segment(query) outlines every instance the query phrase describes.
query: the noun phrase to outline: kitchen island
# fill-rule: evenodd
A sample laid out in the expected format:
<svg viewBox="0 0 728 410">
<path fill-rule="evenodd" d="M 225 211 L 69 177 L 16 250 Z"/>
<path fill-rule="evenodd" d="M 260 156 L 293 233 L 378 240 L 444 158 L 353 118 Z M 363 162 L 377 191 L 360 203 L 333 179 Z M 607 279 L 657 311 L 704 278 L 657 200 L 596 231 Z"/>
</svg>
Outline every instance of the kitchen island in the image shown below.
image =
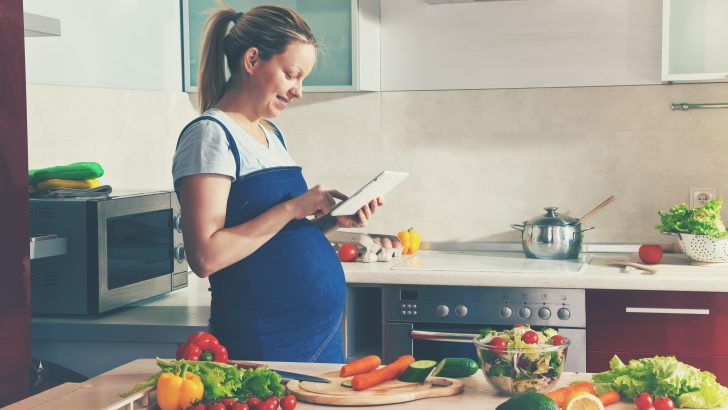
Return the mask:
<svg viewBox="0 0 728 410">
<path fill-rule="evenodd" d="M 127 408 L 143 409 L 153 407 L 143 404 L 142 400 L 137 401 L 133 407 L 124 407 L 123 402 L 118 393 L 126 391 L 136 384 L 146 379 L 152 374 L 159 370 L 153 359 L 139 359 L 95 377 L 83 383 L 67 383 L 7 407 L 8 410 L 72 410 L 88 410 Z M 381 406 L 351 407 L 358 409 L 381 409 L 386 408 L 432 410 L 452 409 L 465 410 L 493 410 L 508 397 L 497 395 L 485 380 L 481 371 L 474 375 L 463 379 L 464 390 L 462 394 L 447 397 L 424 399 L 412 402 Z M 307 374 L 319 374 L 339 369 L 340 365 L 330 364 L 296 363 L 281 363 L 271 362 L 268 366 L 278 369 Z M 590 375 L 585 373 L 564 373 L 557 387 L 566 385 L 573 381 L 590 380 Z M 611 410 L 634 410 L 634 403 L 621 402 L 607 407 Z M 296 408 L 301 410 L 333 408 L 337 406 L 322 406 L 300 402 Z"/>
</svg>

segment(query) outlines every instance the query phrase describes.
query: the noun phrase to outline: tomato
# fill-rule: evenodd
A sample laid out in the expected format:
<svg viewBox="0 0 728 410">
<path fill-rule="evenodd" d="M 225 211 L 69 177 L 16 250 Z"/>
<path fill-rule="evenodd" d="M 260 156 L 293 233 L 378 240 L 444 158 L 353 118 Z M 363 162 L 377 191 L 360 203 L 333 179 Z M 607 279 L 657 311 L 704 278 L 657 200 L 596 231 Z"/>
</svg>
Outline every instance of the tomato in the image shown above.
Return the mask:
<svg viewBox="0 0 728 410">
<path fill-rule="evenodd" d="M 257 408 L 259 410 L 277 410 L 278 408 L 278 404 L 270 401 L 265 401 L 260 404 Z"/>
<path fill-rule="evenodd" d="M 264 403 L 269 404 L 267 403 L 271 403 L 273 404 L 273 408 L 277 409 L 279 405 L 280 400 L 276 397 L 269 397 Z"/>
<path fill-rule="evenodd" d="M 259 409 L 259 405 L 263 403 L 262 402 L 259 398 L 253 397 L 251 397 L 246 400 L 246 404 L 249 406 L 250 410 L 257 410 Z"/>
<path fill-rule="evenodd" d="M 635 404 L 639 410 L 647 410 L 651 409 L 653 404 L 653 399 L 652 397 L 649 393 L 643 392 L 637 396 L 635 400 Z"/>
<path fill-rule="evenodd" d="M 659 263 L 663 256 L 663 251 L 662 246 L 650 244 L 640 246 L 638 254 L 640 258 L 644 263 L 651 264 L 655 264 Z"/>
<path fill-rule="evenodd" d="M 207 410 L 226 410 L 226 406 L 224 404 L 220 402 L 217 402 L 211 405 L 212 406 L 207 407 Z"/>
<path fill-rule="evenodd" d="M 297 402 L 296 398 L 292 395 L 289 395 L 282 398 L 280 404 L 282 410 L 292 410 L 296 408 Z"/>
<path fill-rule="evenodd" d="M 236 398 L 224 398 L 219 401 L 222 403 L 227 407 L 229 407 L 238 400 L 234 399 Z"/>
<path fill-rule="evenodd" d="M 525 343 L 530 344 L 534 344 L 538 343 L 538 336 L 536 332 L 532 330 L 529 330 L 522 335 L 521 340 Z"/>
<path fill-rule="evenodd" d="M 504 353 L 506 349 L 507 345 L 507 343 L 504 338 L 498 336 L 492 337 L 488 343 L 491 347 L 490 350 L 495 353 L 500 354 Z"/>
<path fill-rule="evenodd" d="M 228 410 L 250 410 L 248 405 L 244 403 L 238 402 L 234 402 L 231 407 L 228 408 Z"/>
<path fill-rule="evenodd" d="M 560 335 L 553 335 L 551 338 L 552 344 L 555 346 L 564 345 L 566 342 L 566 338 Z"/>
<path fill-rule="evenodd" d="M 345 262 L 352 262 L 356 260 L 358 256 L 358 250 L 353 244 L 347 243 L 342 245 L 339 249 L 338 254 L 340 261 Z"/>
<path fill-rule="evenodd" d="M 667 396 L 663 397 L 659 397 L 654 399 L 654 406 L 655 410 L 670 410 L 674 409 L 674 404 L 672 400 L 668 397 Z"/>
</svg>

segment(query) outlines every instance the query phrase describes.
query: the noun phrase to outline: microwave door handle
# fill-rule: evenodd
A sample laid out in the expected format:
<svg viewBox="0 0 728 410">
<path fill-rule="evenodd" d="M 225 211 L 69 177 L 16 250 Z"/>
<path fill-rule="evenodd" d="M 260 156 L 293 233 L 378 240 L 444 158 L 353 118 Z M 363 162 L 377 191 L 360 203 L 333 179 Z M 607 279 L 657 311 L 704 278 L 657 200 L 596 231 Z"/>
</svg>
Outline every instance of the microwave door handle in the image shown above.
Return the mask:
<svg viewBox="0 0 728 410">
<path fill-rule="evenodd" d="M 420 340 L 444 342 L 472 343 L 474 338 L 480 336 L 479 334 L 456 333 L 424 331 L 420 330 L 412 330 L 410 333 L 410 337 L 414 340 Z"/>
</svg>

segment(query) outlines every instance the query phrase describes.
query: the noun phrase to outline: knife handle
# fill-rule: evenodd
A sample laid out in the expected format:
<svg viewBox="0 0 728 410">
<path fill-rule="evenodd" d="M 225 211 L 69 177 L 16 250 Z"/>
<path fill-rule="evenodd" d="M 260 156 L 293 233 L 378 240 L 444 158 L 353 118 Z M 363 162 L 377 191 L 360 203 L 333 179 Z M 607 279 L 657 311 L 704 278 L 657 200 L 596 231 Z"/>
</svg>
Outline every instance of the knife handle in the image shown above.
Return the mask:
<svg viewBox="0 0 728 410">
<path fill-rule="evenodd" d="M 244 361 L 230 360 L 229 363 L 234 364 L 238 367 L 240 368 L 249 369 L 253 369 L 258 368 L 264 366 L 263 364 L 251 362 Z"/>
</svg>

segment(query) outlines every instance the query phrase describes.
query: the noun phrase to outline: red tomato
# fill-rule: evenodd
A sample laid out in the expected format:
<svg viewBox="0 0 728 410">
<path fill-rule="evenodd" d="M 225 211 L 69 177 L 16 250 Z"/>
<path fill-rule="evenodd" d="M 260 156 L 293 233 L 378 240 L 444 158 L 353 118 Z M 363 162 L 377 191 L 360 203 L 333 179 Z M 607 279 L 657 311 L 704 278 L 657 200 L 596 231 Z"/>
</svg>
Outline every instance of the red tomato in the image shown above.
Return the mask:
<svg viewBox="0 0 728 410">
<path fill-rule="evenodd" d="M 551 338 L 552 343 L 555 347 L 556 346 L 562 345 L 566 343 L 566 338 L 560 335 L 553 335 Z"/>
<path fill-rule="evenodd" d="M 262 403 L 256 408 L 259 410 L 276 410 L 279 408 L 278 407 L 277 403 L 272 402 L 268 401 L 266 401 Z"/>
<path fill-rule="evenodd" d="M 249 406 L 250 410 L 257 410 L 259 409 L 259 405 L 263 403 L 262 402 L 261 400 L 255 397 L 251 397 L 246 400 L 246 404 Z"/>
<path fill-rule="evenodd" d="M 639 251 L 639 256 L 641 260 L 645 263 L 650 264 L 655 264 L 659 263 L 663 256 L 663 248 L 659 245 L 648 244 L 640 246 Z"/>
<path fill-rule="evenodd" d="M 668 397 L 664 396 L 666 397 L 659 397 L 654 399 L 654 406 L 655 410 L 670 410 L 674 409 L 674 404 L 672 400 Z"/>
<path fill-rule="evenodd" d="M 273 404 L 273 408 L 277 409 L 279 405 L 280 400 L 276 397 L 269 397 L 265 402 L 266 404 L 270 403 Z"/>
<path fill-rule="evenodd" d="M 498 336 L 492 337 L 488 343 L 491 347 L 490 350 L 494 352 L 494 353 L 501 354 L 505 352 L 507 345 L 507 343 L 504 338 Z"/>
<path fill-rule="evenodd" d="M 292 395 L 289 395 L 282 398 L 280 404 L 282 410 L 292 410 L 296 408 L 297 402 L 296 398 Z"/>
<path fill-rule="evenodd" d="M 353 244 L 347 243 L 342 245 L 339 249 L 338 254 L 340 261 L 345 262 L 352 262 L 356 260 L 358 255 L 358 250 Z"/>
<path fill-rule="evenodd" d="M 647 410 L 651 409 L 653 404 L 653 399 L 652 397 L 649 393 L 643 392 L 637 396 L 635 400 L 635 404 L 639 410 Z"/>
<path fill-rule="evenodd" d="M 227 407 L 229 407 L 238 400 L 234 398 L 224 398 L 219 401 L 222 403 Z"/>
<path fill-rule="evenodd" d="M 222 403 L 221 402 L 217 402 L 207 407 L 207 410 L 226 410 L 226 406 Z"/>
<path fill-rule="evenodd" d="M 232 404 L 232 406 L 228 409 L 231 410 L 250 410 L 248 405 L 244 403 L 238 402 L 236 402 Z"/>
<path fill-rule="evenodd" d="M 538 336 L 536 332 L 532 330 L 529 330 L 523 334 L 521 338 L 524 343 L 530 344 L 534 344 L 538 343 Z"/>
<path fill-rule="evenodd" d="M 206 410 L 207 406 L 203 403 L 199 403 L 189 408 L 189 410 Z"/>
</svg>

